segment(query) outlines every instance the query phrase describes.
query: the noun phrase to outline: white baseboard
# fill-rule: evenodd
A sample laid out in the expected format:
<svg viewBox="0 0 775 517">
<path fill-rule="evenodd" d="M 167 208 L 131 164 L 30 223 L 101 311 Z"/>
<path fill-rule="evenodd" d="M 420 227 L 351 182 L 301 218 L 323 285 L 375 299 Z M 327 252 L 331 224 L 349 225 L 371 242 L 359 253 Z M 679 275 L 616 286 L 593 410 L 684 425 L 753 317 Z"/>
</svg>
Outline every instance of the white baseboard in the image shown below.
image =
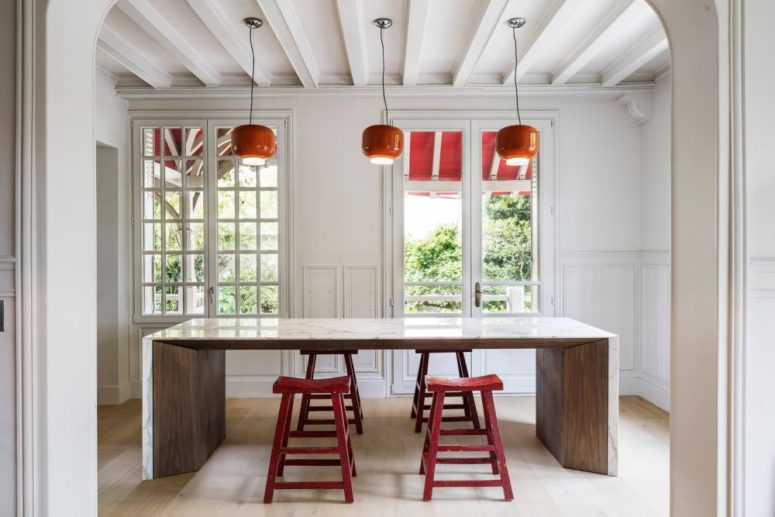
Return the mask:
<svg viewBox="0 0 775 517">
<path fill-rule="evenodd" d="M 98 405 L 119 405 L 134 397 L 132 397 L 132 390 L 130 384 L 128 383 L 118 386 L 98 386 L 97 401 Z"/>
<path fill-rule="evenodd" d="M 670 413 L 670 388 L 669 384 L 657 379 L 654 379 L 647 375 L 643 375 L 640 379 L 640 391 L 639 395 L 648 401 L 667 412 Z"/>
</svg>

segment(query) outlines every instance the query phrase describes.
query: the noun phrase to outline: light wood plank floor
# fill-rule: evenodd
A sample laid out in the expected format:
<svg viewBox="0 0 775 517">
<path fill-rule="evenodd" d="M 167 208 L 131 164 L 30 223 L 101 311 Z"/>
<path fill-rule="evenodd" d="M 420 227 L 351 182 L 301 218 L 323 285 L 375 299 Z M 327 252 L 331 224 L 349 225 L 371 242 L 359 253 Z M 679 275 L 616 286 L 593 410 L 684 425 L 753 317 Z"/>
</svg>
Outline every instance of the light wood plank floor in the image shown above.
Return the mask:
<svg viewBox="0 0 775 517">
<path fill-rule="evenodd" d="M 433 503 L 421 502 L 423 477 L 417 474 L 423 435 L 415 434 L 408 416 L 411 400 L 406 398 L 364 400 L 365 435 L 352 435 L 358 475 L 354 480 L 355 504 L 343 504 L 341 491 L 278 491 L 272 505 L 261 504 L 278 399 L 230 399 L 227 404 L 227 439 L 198 473 L 141 482 L 140 425 L 140 401 L 99 408 L 99 514 L 117 516 L 331 516 L 436 516 L 466 515 L 505 516 L 651 516 L 668 515 L 669 457 L 668 415 L 639 397 L 621 397 L 620 442 L 620 476 L 610 477 L 563 469 L 535 437 L 535 399 L 531 397 L 497 397 L 496 404 L 516 500 L 504 503 L 500 489 L 435 489 Z M 337 468 L 288 468 L 287 479 L 301 479 L 310 476 L 336 478 Z M 472 477 L 485 475 L 486 465 L 442 465 L 440 471 L 457 475 L 479 472 Z"/>
</svg>

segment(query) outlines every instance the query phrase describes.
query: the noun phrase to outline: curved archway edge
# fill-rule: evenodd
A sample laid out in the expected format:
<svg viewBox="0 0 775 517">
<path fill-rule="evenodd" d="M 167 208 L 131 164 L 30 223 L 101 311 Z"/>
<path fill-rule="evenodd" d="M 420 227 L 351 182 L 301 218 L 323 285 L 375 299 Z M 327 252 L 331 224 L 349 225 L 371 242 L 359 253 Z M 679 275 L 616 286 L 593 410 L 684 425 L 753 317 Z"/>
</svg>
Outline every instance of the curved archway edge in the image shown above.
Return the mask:
<svg viewBox="0 0 775 517">
<path fill-rule="evenodd" d="M 18 399 L 23 423 L 21 438 L 22 505 L 40 516 L 61 508 L 73 515 L 97 515 L 96 398 L 96 238 L 94 92 L 96 38 L 103 19 L 114 0 L 82 0 L 76 10 L 67 0 L 21 2 L 23 62 L 20 103 L 23 126 L 30 129 L 22 135 L 21 229 L 22 361 L 20 374 L 24 375 Z M 728 20 L 726 2 L 649 0 L 665 25 L 671 43 L 672 77 L 672 225 L 671 486 L 671 511 L 676 515 L 717 515 L 726 504 L 726 339 L 729 232 L 728 97 L 725 63 Z M 68 311 L 77 306 L 77 317 Z"/>
</svg>

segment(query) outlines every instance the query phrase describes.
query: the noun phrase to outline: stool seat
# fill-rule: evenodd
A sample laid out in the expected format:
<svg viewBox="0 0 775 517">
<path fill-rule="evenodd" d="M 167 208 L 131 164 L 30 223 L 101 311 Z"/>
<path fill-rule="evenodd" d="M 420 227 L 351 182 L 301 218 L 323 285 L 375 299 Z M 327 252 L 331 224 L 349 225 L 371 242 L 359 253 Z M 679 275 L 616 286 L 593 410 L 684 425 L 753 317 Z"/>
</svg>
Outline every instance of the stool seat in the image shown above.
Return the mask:
<svg viewBox="0 0 775 517">
<path fill-rule="evenodd" d="M 492 374 L 477 377 L 457 378 L 451 378 L 431 376 L 426 376 L 426 389 L 431 392 L 444 392 L 457 391 L 461 392 L 470 391 L 479 391 L 486 390 L 499 391 L 503 389 L 503 382 L 497 375 Z"/>
<path fill-rule="evenodd" d="M 294 393 L 307 393 L 305 394 L 320 393 L 328 394 L 337 393 L 348 393 L 350 390 L 350 378 L 345 376 L 323 379 L 305 379 L 281 376 L 277 379 L 273 385 L 273 393 L 277 394 Z"/>
</svg>

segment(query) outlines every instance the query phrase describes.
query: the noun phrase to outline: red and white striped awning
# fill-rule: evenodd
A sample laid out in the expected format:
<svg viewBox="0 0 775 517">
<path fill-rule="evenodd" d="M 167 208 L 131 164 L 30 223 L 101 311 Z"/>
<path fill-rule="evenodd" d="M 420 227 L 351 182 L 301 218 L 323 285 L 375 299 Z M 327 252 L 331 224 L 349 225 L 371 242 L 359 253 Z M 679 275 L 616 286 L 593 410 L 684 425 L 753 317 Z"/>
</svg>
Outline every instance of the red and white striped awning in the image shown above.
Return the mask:
<svg viewBox="0 0 775 517">
<path fill-rule="evenodd" d="M 433 196 L 457 195 L 461 189 L 460 185 L 462 174 L 462 131 L 413 131 L 406 133 L 408 161 L 405 170 L 406 191 L 412 195 Z M 493 195 L 531 195 L 532 162 L 526 167 L 510 166 L 495 153 L 495 142 L 496 132 L 482 132 L 482 150 L 481 177 L 483 181 L 483 190 Z"/>
</svg>

